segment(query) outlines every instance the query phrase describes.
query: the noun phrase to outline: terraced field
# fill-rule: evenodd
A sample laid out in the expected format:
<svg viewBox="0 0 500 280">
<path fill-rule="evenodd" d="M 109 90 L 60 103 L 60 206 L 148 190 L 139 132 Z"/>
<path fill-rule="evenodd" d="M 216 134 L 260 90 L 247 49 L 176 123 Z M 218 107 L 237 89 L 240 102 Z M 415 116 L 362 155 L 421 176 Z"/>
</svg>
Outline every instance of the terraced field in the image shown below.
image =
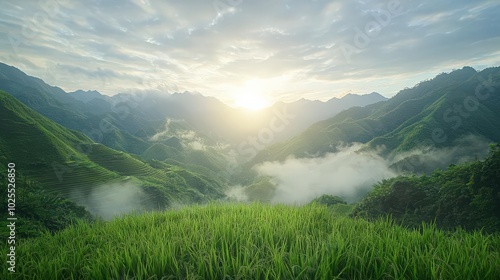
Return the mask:
<svg viewBox="0 0 500 280">
<path fill-rule="evenodd" d="M 38 182 L 52 190 L 59 192 L 66 195 L 76 190 L 78 190 L 83 193 L 91 192 L 92 187 L 107 183 L 119 181 L 121 177 L 116 173 L 95 164 L 89 161 L 82 161 L 78 162 L 53 163 L 52 169 L 42 169 L 39 174 L 33 174 L 33 178 Z"/>
<path fill-rule="evenodd" d="M 126 153 L 114 150 L 100 144 L 93 144 L 91 150 L 88 156 L 90 160 L 97 164 L 121 175 L 130 176 L 149 176 L 154 173 L 153 168 L 141 161 L 133 157 Z"/>
<path fill-rule="evenodd" d="M 155 205 L 166 206 L 175 202 L 184 203 L 203 202 L 222 196 L 222 187 L 220 183 L 176 166 L 162 164 L 154 168 L 135 156 L 109 148 L 101 144 L 97 144 L 83 134 L 68 130 L 35 112 L 18 101 L 7 93 L 0 91 L 0 129 L 3 133 L 0 137 L 0 164 L 5 167 L 8 162 L 14 162 L 19 173 L 28 180 L 35 181 L 42 185 L 45 189 L 59 193 L 83 205 L 88 206 L 90 198 L 97 195 L 104 201 L 111 201 L 113 195 L 117 195 L 128 187 L 134 186 L 133 190 L 141 193 L 135 202 L 142 204 L 153 201 Z M 105 202 L 96 202 L 103 207 L 107 207 Z M 143 207 L 148 208 L 148 204 Z"/>
</svg>

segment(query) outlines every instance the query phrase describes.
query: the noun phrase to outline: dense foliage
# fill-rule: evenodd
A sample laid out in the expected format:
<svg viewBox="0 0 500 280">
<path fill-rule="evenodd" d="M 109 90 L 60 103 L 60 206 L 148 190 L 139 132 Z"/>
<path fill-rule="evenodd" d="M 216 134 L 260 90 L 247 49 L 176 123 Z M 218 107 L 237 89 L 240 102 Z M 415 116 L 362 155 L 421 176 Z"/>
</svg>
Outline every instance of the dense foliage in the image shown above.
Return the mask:
<svg viewBox="0 0 500 280">
<path fill-rule="evenodd" d="M 314 199 L 311 203 L 323 204 L 327 206 L 330 206 L 338 204 L 347 204 L 341 197 L 332 195 L 327 195 L 325 194 L 321 196 Z"/>
<path fill-rule="evenodd" d="M 483 161 L 477 161 L 466 164 L 452 165 L 445 171 L 437 170 L 429 176 L 412 176 L 398 177 L 383 181 L 374 187 L 376 188 L 354 209 L 353 215 L 362 217 L 375 218 L 389 214 L 397 221 L 403 224 L 411 226 L 418 226 L 422 221 L 429 222 L 435 222 L 439 227 L 448 228 L 462 227 L 468 230 L 477 229 L 483 229 L 489 232 L 500 232 L 500 144 L 492 145 L 489 157 Z"/>
<path fill-rule="evenodd" d="M 28 238 L 41 236 L 45 232 L 53 233 L 63 229 L 79 221 L 85 221 L 89 222 L 94 220 L 90 213 L 86 211 L 84 207 L 76 205 L 75 203 L 54 193 L 51 193 L 40 187 L 37 183 L 26 181 L 21 177 L 18 177 L 16 184 L 16 194 L 15 217 L 17 218 L 16 225 L 16 238 Z M 9 229 L 3 225 L 0 231 L 0 240 L 7 240 L 9 233 Z M 9 212 L 5 210 L 0 212 L 0 219 L 6 222 Z M 2 194 L 2 205 L 7 205 L 7 195 Z M 0 176 L 0 180 L 7 180 Z"/>
</svg>

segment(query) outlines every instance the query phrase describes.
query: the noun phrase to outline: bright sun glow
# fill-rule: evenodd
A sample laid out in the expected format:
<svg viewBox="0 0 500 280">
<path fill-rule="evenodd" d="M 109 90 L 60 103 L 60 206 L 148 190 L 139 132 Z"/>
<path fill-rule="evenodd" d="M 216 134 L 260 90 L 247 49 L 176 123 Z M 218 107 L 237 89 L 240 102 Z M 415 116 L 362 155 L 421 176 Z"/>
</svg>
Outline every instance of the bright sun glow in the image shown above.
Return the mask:
<svg viewBox="0 0 500 280">
<path fill-rule="evenodd" d="M 268 100 L 265 98 L 264 93 L 261 82 L 254 80 L 250 81 L 247 81 L 243 87 L 237 93 L 237 98 L 235 104 L 237 107 L 241 107 L 250 110 L 254 111 L 262 109 L 270 105 Z"/>
</svg>

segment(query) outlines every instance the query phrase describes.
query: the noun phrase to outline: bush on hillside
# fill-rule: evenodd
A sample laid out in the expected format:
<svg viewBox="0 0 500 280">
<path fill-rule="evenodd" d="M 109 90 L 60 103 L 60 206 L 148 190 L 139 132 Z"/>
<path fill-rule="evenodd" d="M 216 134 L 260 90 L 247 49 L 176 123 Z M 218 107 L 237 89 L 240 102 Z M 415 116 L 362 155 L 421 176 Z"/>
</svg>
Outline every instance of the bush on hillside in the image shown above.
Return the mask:
<svg viewBox="0 0 500 280">
<path fill-rule="evenodd" d="M 342 197 L 331 195 L 323 194 L 323 195 L 314 199 L 311 203 L 323 204 L 327 206 L 330 206 L 338 204 L 346 204 L 348 203 L 341 198 Z"/>
</svg>

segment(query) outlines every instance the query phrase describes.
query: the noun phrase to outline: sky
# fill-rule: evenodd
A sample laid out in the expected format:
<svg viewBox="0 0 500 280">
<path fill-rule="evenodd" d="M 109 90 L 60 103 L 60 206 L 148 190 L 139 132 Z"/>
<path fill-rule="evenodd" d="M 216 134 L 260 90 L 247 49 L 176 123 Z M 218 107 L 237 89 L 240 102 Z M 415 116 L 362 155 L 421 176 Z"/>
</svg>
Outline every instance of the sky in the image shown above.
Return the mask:
<svg viewBox="0 0 500 280">
<path fill-rule="evenodd" d="M 3 0 L 0 12 L 0 60 L 44 81 L 68 91 L 82 90 L 97 90 L 106 95 L 113 95 L 121 92 L 158 91 L 167 93 L 188 91 L 216 97 L 227 104 L 287 102 L 302 98 L 324 100 L 350 93 L 363 94 L 375 91 L 389 98 L 400 90 L 441 73 L 468 66 L 481 70 L 488 67 L 500 65 L 500 1 L 492 0 L 433 0 L 359 0 L 355 1 L 297 0 L 124 0 L 94 1 L 49 0 L 31 1 Z"/>
</svg>

